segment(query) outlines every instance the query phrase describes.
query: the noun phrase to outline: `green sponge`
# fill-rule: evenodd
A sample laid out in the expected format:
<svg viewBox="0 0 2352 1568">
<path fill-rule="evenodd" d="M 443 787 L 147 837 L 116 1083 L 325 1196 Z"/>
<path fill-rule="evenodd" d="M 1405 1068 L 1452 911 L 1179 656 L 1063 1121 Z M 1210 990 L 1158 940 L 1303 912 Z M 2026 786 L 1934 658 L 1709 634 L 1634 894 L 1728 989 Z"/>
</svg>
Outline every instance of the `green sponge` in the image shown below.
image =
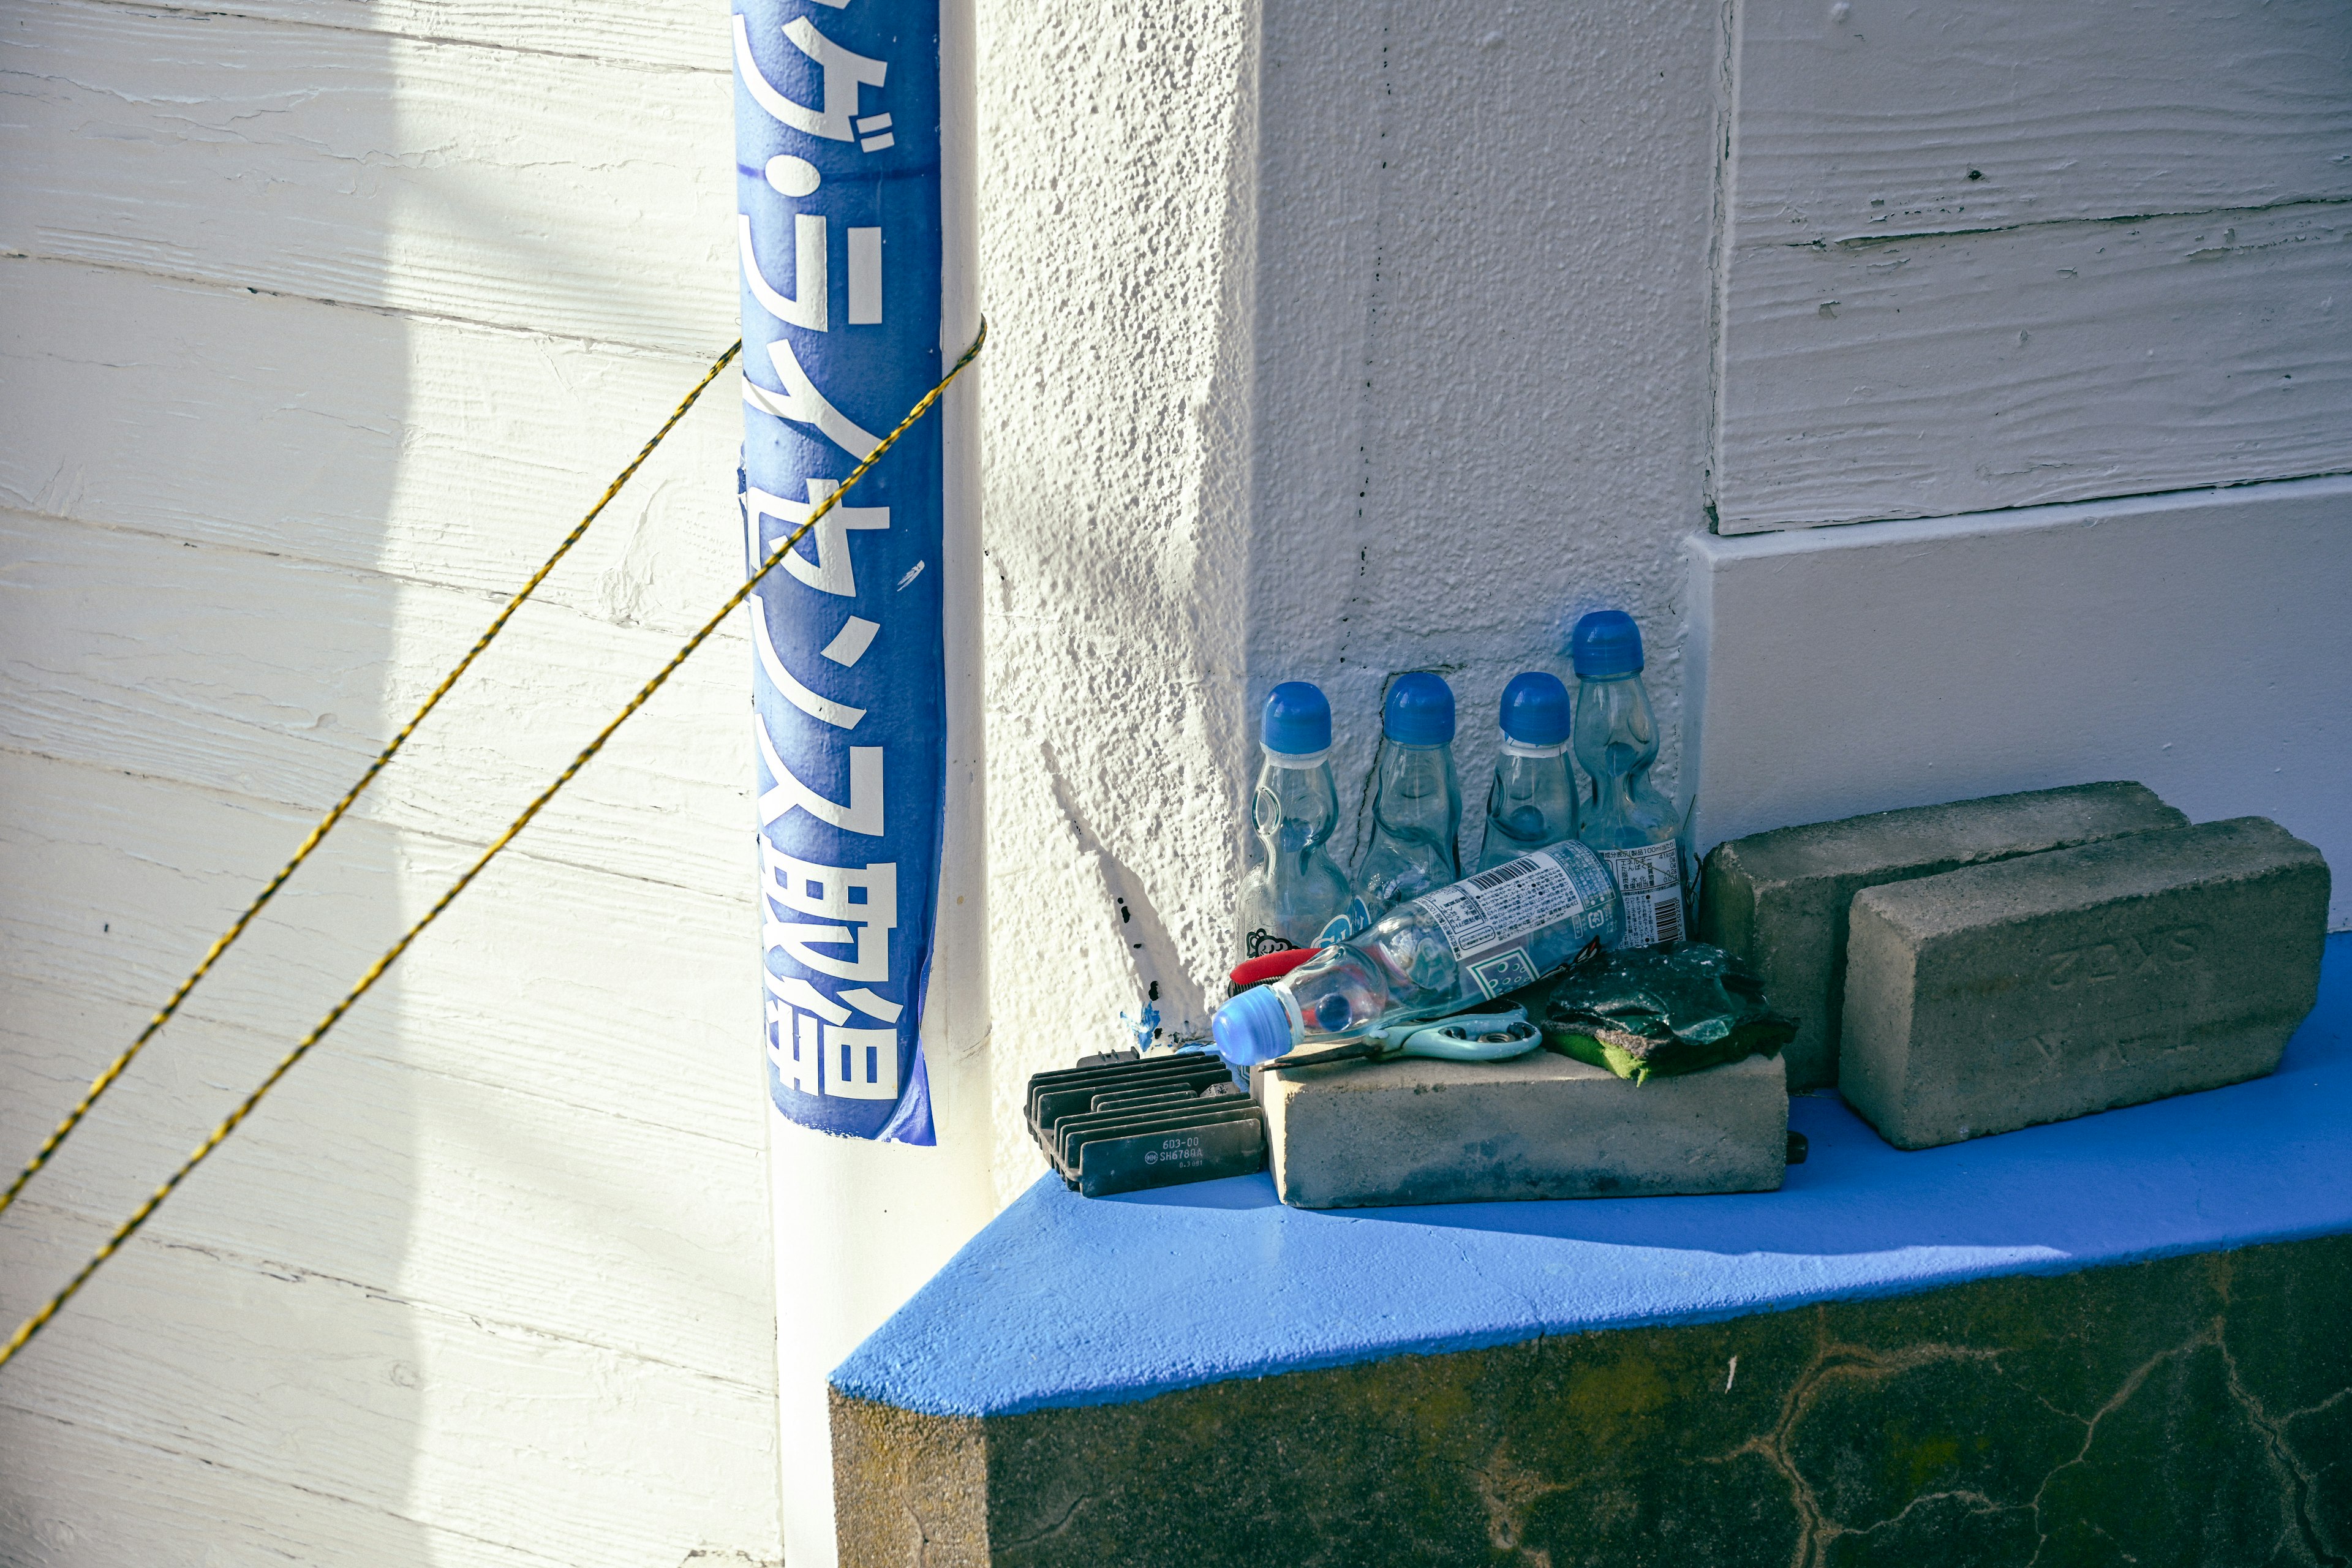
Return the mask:
<svg viewBox="0 0 2352 1568">
<path fill-rule="evenodd" d="M 1759 982 L 1720 948 L 1688 942 L 1615 952 L 1595 952 L 1557 974 L 1513 994 L 1541 1026 L 1548 1047 L 1640 1084 L 1649 1077 L 1690 1074 L 1753 1055 L 1774 1056 L 1795 1036 L 1798 1021 L 1772 1011 Z"/>
</svg>

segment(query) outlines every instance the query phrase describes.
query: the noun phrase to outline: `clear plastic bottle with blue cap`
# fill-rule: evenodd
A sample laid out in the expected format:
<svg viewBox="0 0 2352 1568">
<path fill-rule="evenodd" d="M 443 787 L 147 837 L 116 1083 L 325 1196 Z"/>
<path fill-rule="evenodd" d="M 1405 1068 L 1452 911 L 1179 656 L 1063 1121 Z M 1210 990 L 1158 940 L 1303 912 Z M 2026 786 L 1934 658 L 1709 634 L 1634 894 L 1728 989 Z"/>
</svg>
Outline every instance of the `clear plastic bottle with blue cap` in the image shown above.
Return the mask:
<svg viewBox="0 0 2352 1568">
<path fill-rule="evenodd" d="M 1528 671 L 1514 677 L 1505 689 L 1499 703 L 1502 744 L 1486 802 L 1484 839 L 1474 870 L 1484 870 L 1549 845 L 1578 837 L 1575 793 L 1567 754 L 1571 731 L 1571 699 L 1564 682 L 1548 672 Z"/>
<path fill-rule="evenodd" d="M 1376 918 L 1393 906 L 1455 882 L 1462 875 L 1457 842 L 1462 813 L 1461 793 L 1451 745 L 1455 731 L 1454 701 L 1450 689 L 1439 675 L 1424 671 L 1403 674 L 1392 682 L 1383 706 L 1383 739 L 1373 795 L 1371 835 L 1356 869 L 1355 890 L 1370 917 Z"/>
<path fill-rule="evenodd" d="M 1276 686 L 1261 712 L 1262 763 L 1254 796 L 1253 823 L 1261 855 L 1244 878 L 1238 913 L 1241 956 L 1245 959 L 1340 938 L 1357 927 L 1349 923 L 1350 884 L 1326 847 L 1339 818 L 1336 791 L 1327 755 L 1331 742 L 1331 713 L 1325 695 L 1312 683 L 1295 681 Z"/>
<path fill-rule="evenodd" d="M 1241 992 L 1213 1014 L 1211 1033 L 1218 1052 L 1236 1067 L 1265 1063 L 1302 1047 L 1338 1045 L 1415 1022 L 1447 1017 L 1535 981 L 1574 960 L 1591 942 L 1613 946 L 1620 936 L 1621 901 L 1610 874 L 1591 849 L 1568 839 L 1402 903 L 1374 922 L 1369 930 L 1335 945 L 1278 980 Z"/>
<path fill-rule="evenodd" d="M 1572 730 L 1573 753 L 1591 782 L 1591 794 L 1579 837 L 1606 863 L 1624 902 L 1622 946 L 1635 949 L 1677 941 L 1685 935 L 1679 815 L 1649 780 L 1659 747 L 1656 718 L 1641 676 L 1645 663 L 1639 628 L 1630 614 L 1604 609 L 1581 616 L 1571 635 L 1570 654 L 1580 683 Z"/>
</svg>

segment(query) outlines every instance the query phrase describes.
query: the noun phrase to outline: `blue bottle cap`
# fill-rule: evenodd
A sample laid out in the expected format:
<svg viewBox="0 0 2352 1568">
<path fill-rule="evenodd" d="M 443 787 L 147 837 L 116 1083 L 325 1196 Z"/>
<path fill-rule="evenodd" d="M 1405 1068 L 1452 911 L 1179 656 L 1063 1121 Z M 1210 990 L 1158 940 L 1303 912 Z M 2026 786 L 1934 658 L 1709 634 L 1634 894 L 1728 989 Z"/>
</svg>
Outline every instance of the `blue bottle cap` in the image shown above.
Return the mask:
<svg viewBox="0 0 2352 1568">
<path fill-rule="evenodd" d="M 1571 634 L 1570 647 L 1574 671 L 1581 679 L 1612 679 L 1640 672 L 1645 667 L 1639 627 L 1630 614 L 1615 609 L 1591 612 L 1580 619 Z"/>
<path fill-rule="evenodd" d="M 1549 672 L 1528 671 L 1514 677 L 1504 689 L 1500 702 L 1500 726 L 1507 738 L 1524 745 L 1550 746 L 1569 739 L 1571 724 L 1570 696 L 1563 681 Z"/>
<path fill-rule="evenodd" d="M 1399 676 L 1391 686 L 1383 708 L 1383 733 L 1389 740 L 1409 745 L 1430 746 L 1450 743 L 1455 733 L 1454 697 L 1443 679 L 1434 673 L 1416 671 Z"/>
<path fill-rule="evenodd" d="M 1211 1020 L 1212 1037 L 1221 1057 L 1233 1065 L 1244 1067 L 1272 1060 L 1288 1052 L 1293 1042 L 1287 1013 L 1271 986 L 1261 985 L 1239 994 L 1218 1009 Z"/>
<path fill-rule="evenodd" d="M 1289 681 L 1275 686 L 1265 702 L 1260 736 L 1265 749 L 1286 755 L 1309 754 L 1328 749 L 1331 742 L 1331 717 L 1328 702 L 1318 688 L 1309 682 Z"/>
</svg>

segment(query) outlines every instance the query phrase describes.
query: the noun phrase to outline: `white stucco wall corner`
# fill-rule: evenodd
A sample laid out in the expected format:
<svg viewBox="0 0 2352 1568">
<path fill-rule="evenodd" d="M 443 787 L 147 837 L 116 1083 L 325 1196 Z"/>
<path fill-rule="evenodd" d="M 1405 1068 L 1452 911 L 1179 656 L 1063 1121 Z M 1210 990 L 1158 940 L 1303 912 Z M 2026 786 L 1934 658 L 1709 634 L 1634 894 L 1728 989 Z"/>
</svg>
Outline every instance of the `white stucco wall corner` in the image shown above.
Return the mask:
<svg viewBox="0 0 2352 1568">
<path fill-rule="evenodd" d="M 1467 844 L 1475 847 L 1501 687 L 1520 669 L 1570 670 L 1560 650 L 1577 614 L 1608 605 L 1630 610 L 1643 626 L 1664 739 L 1657 776 L 1670 791 L 1678 771 L 1680 689 L 1675 615 L 1681 535 L 1704 524 L 1710 424 L 1712 243 L 1723 86 L 1721 0 L 1666 0 L 1614 10 L 1601 27 L 1586 13 L 1523 6 L 1487 11 L 1367 5 L 1339 18 L 1314 5 L 1270 5 L 1265 47 L 1255 480 L 1260 551 L 1251 571 L 1249 700 L 1286 679 L 1315 679 L 1332 699 L 1344 844 L 1355 845 L 1386 681 L 1414 668 L 1444 672 L 1455 691 Z"/>
<path fill-rule="evenodd" d="M 1011 1200 L 1043 1167 L 1020 1122 L 1020 1092 L 1029 1073 L 1133 1039 L 1125 1025 L 1154 1006 L 1170 1031 L 1200 1032 L 1227 935 L 1199 889 L 1228 884 L 1236 856 L 1232 787 L 1244 728 L 1236 692 L 1245 659 L 1237 607 L 1249 553 L 1249 422 L 1257 87 L 1257 10 L 1237 1 L 1150 15 L 1087 2 L 1023 5 L 981 5 L 983 298 L 1003 337 L 992 348 L 984 487 L 996 1169 L 999 1202 Z"/>
<path fill-rule="evenodd" d="M 1570 672 L 1560 648 L 1577 614 L 1609 604 L 1633 610 L 1649 633 L 1668 790 L 1679 769 L 1681 534 L 1703 524 L 1709 419 L 1711 248 L 1722 111 L 1722 0 L 1646 3 L 1597 33 L 1580 17 L 1519 6 L 1475 13 L 1386 4 L 1332 13 L 1288 2 L 1189 11 L 1180 48 L 1151 54 L 1169 25 L 1074 5 L 983 9 L 982 88 L 990 160 L 984 249 L 991 314 L 1017 330 L 992 367 L 986 517 L 999 1197 L 1010 1197 L 1041 1168 L 1018 1118 L 1026 1074 L 1125 1037 L 1155 984 L 1163 1027 L 1197 1033 L 1223 990 L 1262 698 L 1282 679 L 1315 679 L 1334 703 L 1342 858 L 1351 858 L 1387 681 L 1408 668 L 1440 669 L 1457 690 L 1466 844 L 1475 849 L 1500 688 L 1522 668 Z M 1187 129 L 1178 143 L 1160 134 L 1180 104 Z"/>
<path fill-rule="evenodd" d="M 1713 532 L 1719 525 L 1717 485 L 1724 458 L 1722 441 L 1724 394 L 1727 374 L 1725 321 L 1730 285 L 1730 222 L 1737 197 L 1739 80 L 1743 30 L 1748 9 L 1738 0 L 1721 0 L 1717 16 L 1718 57 L 1715 88 L 1714 180 L 1709 248 L 1707 430 L 1702 505 L 1705 529 Z"/>
</svg>

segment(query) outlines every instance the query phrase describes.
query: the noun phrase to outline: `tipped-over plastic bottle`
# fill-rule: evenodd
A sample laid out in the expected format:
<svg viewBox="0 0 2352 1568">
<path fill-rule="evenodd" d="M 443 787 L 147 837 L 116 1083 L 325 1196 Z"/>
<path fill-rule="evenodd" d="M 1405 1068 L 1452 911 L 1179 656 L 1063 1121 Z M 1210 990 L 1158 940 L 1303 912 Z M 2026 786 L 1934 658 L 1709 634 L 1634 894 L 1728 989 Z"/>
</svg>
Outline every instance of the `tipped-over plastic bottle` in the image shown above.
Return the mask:
<svg viewBox="0 0 2352 1568">
<path fill-rule="evenodd" d="M 1644 662 L 1640 632 L 1631 615 L 1605 609 L 1581 616 L 1571 636 L 1571 655 L 1580 687 L 1573 723 L 1573 752 L 1591 781 L 1592 794 L 1580 832 L 1580 841 L 1599 854 L 1616 883 L 1624 903 L 1622 946 L 1639 948 L 1681 940 L 1685 933 L 1678 814 L 1649 780 L 1659 746 L 1655 716 L 1641 676 Z"/>
<path fill-rule="evenodd" d="M 1398 904 L 1455 882 L 1462 875 L 1457 844 L 1462 811 L 1461 794 L 1451 746 L 1456 726 L 1453 694 L 1442 678 L 1429 671 L 1400 675 L 1390 688 L 1383 708 L 1383 736 L 1373 798 L 1371 835 L 1356 869 L 1355 891 L 1373 919 Z"/>
<path fill-rule="evenodd" d="M 1572 839 L 1522 857 L 1401 905 L 1360 933 L 1266 985 L 1242 992 L 1213 1014 L 1211 1033 L 1220 1055 L 1239 1067 L 1269 1061 L 1301 1047 L 1355 1039 L 1375 1029 L 1447 1016 L 1529 984 L 1574 959 L 1591 942 L 1614 945 L 1621 922 L 1620 900 L 1608 873 L 1592 852 Z"/>
<path fill-rule="evenodd" d="M 1261 728 L 1263 760 L 1254 796 L 1253 823 L 1263 858 L 1252 866 L 1242 885 L 1238 913 L 1241 956 L 1244 960 L 1346 936 L 1351 888 L 1327 848 L 1338 818 L 1336 790 L 1327 754 L 1331 742 L 1331 712 L 1324 694 L 1312 683 L 1293 681 L 1276 686 L 1264 705 Z"/>
<path fill-rule="evenodd" d="M 1515 676 L 1506 687 L 1500 700 L 1501 748 L 1487 798 L 1484 840 L 1474 870 L 1483 870 L 1577 835 L 1576 800 L 1567 754 L 1571 729 L 1571 700 L 1565 684 L 1549 672 L 1530 671 Z"/>
</svg>

